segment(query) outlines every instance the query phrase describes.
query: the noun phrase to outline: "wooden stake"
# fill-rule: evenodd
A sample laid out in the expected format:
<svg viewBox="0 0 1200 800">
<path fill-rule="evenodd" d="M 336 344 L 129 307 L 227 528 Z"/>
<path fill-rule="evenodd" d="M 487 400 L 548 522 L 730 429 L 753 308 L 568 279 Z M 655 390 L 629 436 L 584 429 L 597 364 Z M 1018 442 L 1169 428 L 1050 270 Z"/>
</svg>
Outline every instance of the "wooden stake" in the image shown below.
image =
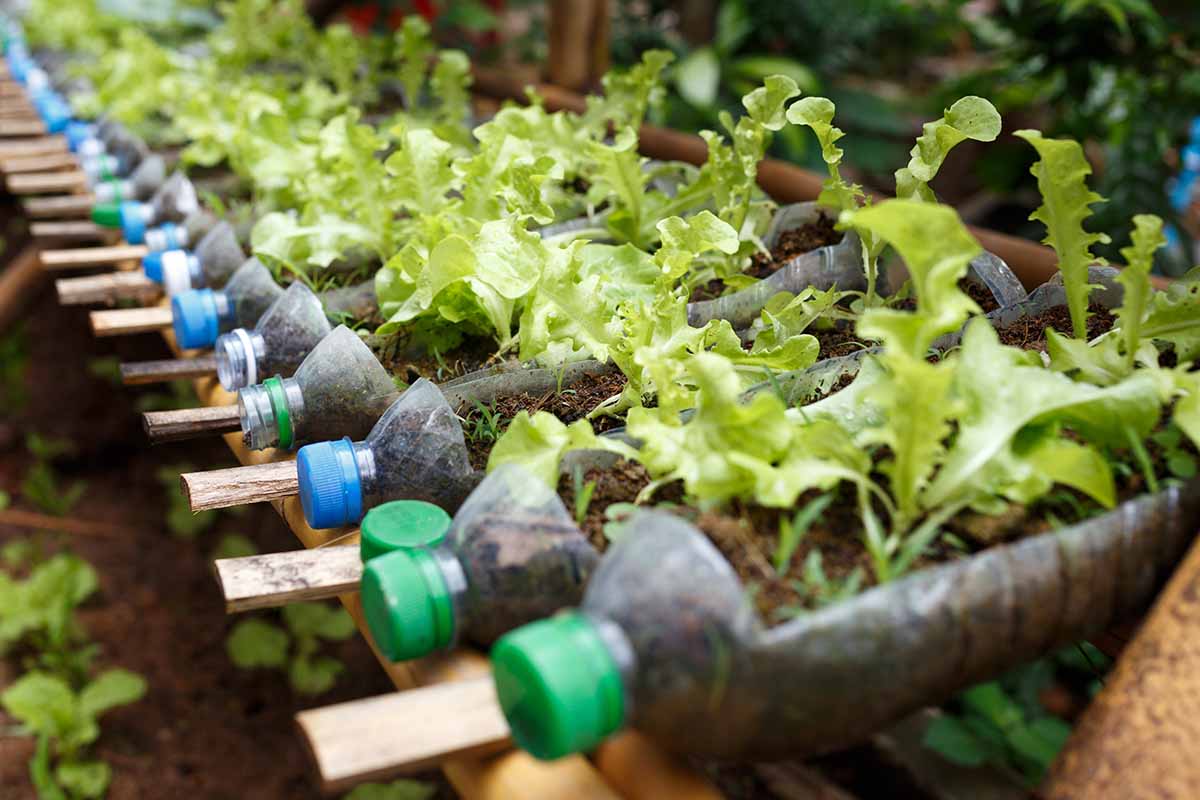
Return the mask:
<svg viewBox="0 0 1200 800">
<path fill-rule="evenodd" d="M 30 224 L 30 233 L 33 238 L 44 240 L 66 240 L 86 242 L 98 241 L 102 242 L 119 236 L 119 232 L 99 226 L 89 220 L 72 220 L 68 221 L 36 222 Z"/>
<path fill-rule="evenodd" d="M 79 163 L 75 155 L 69 152 L 53 153 L 19 157 L 11 157 L 0 160 L 0 171 L 10 175 L 22 173 L 41 173 L 59 170 L 78 169 Z"/>
<path fill-rule="evenodd" d="M 276 607 L 301 601 L 330 599 L 346 593 L 357 592 L 362 573 L 361 555 L 358 545 L 340 545 L 280 553 L 216 560 L 214 566 L 223 594 L 227 613 L 235 613 L 264 608 Z"/>
<path fill-rule="evenodd" d="M 183 379 L 189 380 L 213 375 L 216 371 L 216 361 L 214 356 L 202 356 L 198 357 L 124 363 L 120 365 L 122 381 L 124 385 L 141 385 Z"/>
<path fill-rule="evenodd" d="M 297 494 L 299 490 L 296 464 L 294 459 L 253 465 L 181 474 L 181 484 L 192 512 L 222 508 L 252 503 L 269 501 Z"/>
<path fill-rule="evenodd" d="M 131 299 L 151 302 L 162 294 L 161 287 L 139 271 L 126 270 L 96 275 L 59 279 L 55 283 L 60 305 L 80 305 L 102 303 L 111 304 L 120 299 Z M 197 377 L 190 373 L 179 377 Z M 155 379 L 141 382 L 154 382 Z"/>
<path fill-rule="evenodd" d="M 445 762 L 449 758 L 476 757 L 506 748 L 510 745 L 509 730 L 498 703 L 492 679 L 488 676 L 327 706 L 298 713 L 296 720 L 315 760 L 325 791 L 343 791 L 357 782 L 416 772 Z M 554 796 L 563 798 L 568 794 L 541 795 L 526 787 L 526 797 Z"/>
<path fill-rule="evenodd" d="M 90 312 L 90 322 L 94 335 L 98 337 L 107 337 L 149 332 L 171 327 L 173 319 L 171 309 L 162 305 L 144 308 L 104 310 Z"/>
<path fill-rule="evenodd" d="M 53 250 L 44 250 L 41 255 L 42 266 L 49 270 L 65 270 L 118 264 L 128 261 L 140 261 L 149 251 L 144 245 L 126 245 L 121 245 Z M 47 225 L 68 223 L 41 223 Z"/>
<path fill-rule="evenodd" d="M 48 172 L 8 175 L 6 182 L 9 192 L 15 195 L 25 195 L 63 193 L 86 190 L 88 186 L 86 173 L 80 170 L 65 172 Z"/>
<path fill-rule="evenodd" d="M 27 244 L 0 274 L 0 331 L 6 330 L 11 323 L 28 314 L 30 301 L 42 287 L 45 277 L 38 260 L 38 251 L 35 245 Z"/>
<path fill-rule="evenodd" d="M 81 193 L 46 197 L 29 197 L 23 200 L 22 204 L 25 216 L 36 219 L 63 219 L 88 218 L 95 203 L 94 197 L 90 194 Z"/>
<path fill-rule="evenodd" d="M 143 414 L 143 426 L 151 442 L 155 444 L 189 439 L 205 435 L 231 433 L 240 430 L 240 419 L 237 405 L 229 405 L 157 412 L 147 412 Z"/>
<path fill-rule="evenodd" d="M 54 135 L 22 139 L 11 139 L 4 141 L 0 141 L 0 159 L 35 156 L 69 152 L 68 146 L 64 137 L 60 135 Z"/>
</svg>

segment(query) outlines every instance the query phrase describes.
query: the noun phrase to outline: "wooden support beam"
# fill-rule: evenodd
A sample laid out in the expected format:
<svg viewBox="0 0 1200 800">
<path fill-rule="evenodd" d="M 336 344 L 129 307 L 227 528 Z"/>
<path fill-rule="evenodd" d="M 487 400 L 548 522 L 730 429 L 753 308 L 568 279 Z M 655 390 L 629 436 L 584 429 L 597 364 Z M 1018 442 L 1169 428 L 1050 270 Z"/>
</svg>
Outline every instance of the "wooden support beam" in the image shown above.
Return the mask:
<svg viewBox="0 0 1200 800">
<path fill-rule="evenodd" d="M 245 466 L 180 474 L 183 491 L 193 513 L 201 511 L 274 500 L 294 495 L 299 491 L 296 464 L 293 459 Z"/>
<path fill-rule="evenodd" d="M 75 155 L 69 152 L 54 153 L 17 157 L 11 157 L 0 160 L 0 171 L 10 175 L 25 173 L 42 173 L 60 170 L 73 170 L 78 168 L 79 163 Z"/>
<path fill-rule="evenodd" d="M 95 247 L 86 247 L 56 250 L 44 250 L 41 255 L 41 263 L 44 268 L 50 270 L 61 270 L 78 269 L 119 264 L 128 261 L 140 261 L 149 251 L 144 245 L 123 245 Z M 40 223 L 45 225 L 67 223 Z"/>
<path fill-rule="evenodd" d="M 184 379 L 190 380 L 210 376 L 216 373 L 216 359 L 212 356 L 201 356 L 197 357 L 122 363 L 120 368 L 123 385 L 140 385 Z"/>
<path fill-rule="evenodd" d="M 443 763 L 449 758 L 479 757 L 506 748 L 510 745 L 509 729 L 501 711 L 490 675 L 313 709 L 296 714 L 297 722 L 315 761 L 325 792 L 343 791 L 358 782 L 417 772 Z M 526 786 L 526 797 L 565 796 L 560 792 L 544 795 Z"/>
<path fill-rule="evenodd" d="M 43 240 L 89 242 L 104 242 L 120 236 L 119 232 L 100 226 L 89 220 L 82 219 L 78 220 L 35 222 L 30 224 L 30 233 L 33 238 Z"/>
<path fill-rule="evenodd" d="M 6 183 L 9 193 L 16 195 L 27 195 L 65 193 L 88 190 L 87 174 L 80 170 L 73 171 L 15 174 L 7 177 Z"/>
<path fill-rule="evenodd" d="M 549 0 L 547 34 L 549 46 L 547 71 L 551 83 L 573 90 L 587 90 L 599 85 L 600 79 L 608 69 L 610 16 L 607 0 Z"/>
<path fill-rule="evenodd" d="M 90 312 L 89 317 L 94 335 L 98 337 L 108 337 L 150 332 L 172 327 L 172 313 L 169 307 L 155 306 L 143 308 L 103 310 Z"/>
<path fill-rule="evenodd" d="M 30 301 L 42 287 L 45 281 L 45 275 L 39 263 L 37 247 L 28 243 L 11 261 L 0 274 L 0 331 L 6 330 L 9 326 L 27 313 Z"/>
<path fill-rule="evenodd" d="M 40 197 L 28 197 L 23 200 L 22 205 L 25 216 L 34 219 L 49 219 L 53 220 L 64 219 L 88 218 L 95 203 L 94 197 L 87 193 Z"/>
<path fill-rule="evenodd" d="M 342 594 L 357 592 L 362 573 L 362 565 L 359 547 L 355 544 L 324 547 L 287 552 L 217 560 L 213 564 L 224 598 L 227 613 L 237 613 L 256 609 L 276 607 L 297 602 L 335 598 Z"/>
<path fill-rule="evenodd" d="M 0 141 L 0 160 L 12 158 L 27 157 L 69 152 L 68 144 L 62 135 L 51 135 L 20 139 L 12 139 Z"/>
<path fill-rule="evenodd" d="M 128 299 L 151 302 L 161 296 L 162 288 L 142 272 L 133 270 L 124 270 L 104 274 L 58 279 L 54 282 L 61 305 L 112 304 L 119 300 Z M 196 377 L 196 374 L 187 374 L 180 377 Z M 154 379 L 142 382 L 156 382 Z"/>
<path fill-rule="evenodd" d="M 237 405 L 228 405 L 156 412 L 147 412 L 143 414 L 143 427 L 151 442 L 155 444 L 189 439 L 201 436 L 230 433 L 240 431 L 240 419 Z"/>
</svg>

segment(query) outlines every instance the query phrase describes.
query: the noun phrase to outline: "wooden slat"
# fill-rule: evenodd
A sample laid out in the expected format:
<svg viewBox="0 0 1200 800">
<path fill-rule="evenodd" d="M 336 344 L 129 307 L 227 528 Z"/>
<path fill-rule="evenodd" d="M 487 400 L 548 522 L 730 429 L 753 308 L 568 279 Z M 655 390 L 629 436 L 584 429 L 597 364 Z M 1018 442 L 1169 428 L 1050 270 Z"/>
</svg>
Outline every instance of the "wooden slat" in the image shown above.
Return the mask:
<svg viewBox="0 0 1200 800">
<path fill-rule="evenodd" d="M 180 477 L 183 490 L 192 512 L 230 507 L 244 504 L 269 501 L 297 494 L 299 490 L 296 466 L 294 459 L 246 466 L 189 473 L 183 473 Z"/>
<path fill-rule="evenodd" d="M 94 335 L 98 337 L 109 337 L 155 331 L 172 326 L 172 314 L 169 307 L 155 306 L 146 308 L 102 310 L 90 312 L 89 317 Z"/>
<path fill-rule="evenodd" d="M 39 120 L 31 120 L 27 121 L 0 121 L 0 137 L 25 137 L 38 136 L 46 133 L 45 125 Z"/>
<path fill-rule="evenodd" d="M 30 226 L 30 233 L 33 238 L 43 240 L 65 240 L 81 242 L 103 242 L 119 235 L 118 232 L 96 225 L 93 221 L 81 219 L 81 220 L 34 222 Z"/>
<path fill-rule="evenodd" d="M 198 357 L 123 363 L 120 366 L 122 381 L 124 385 L 141 385 L 181 379 L 193 379 L 215 374 L 216 370 L 216 361 L 214 356 L 200 356 Z"/>
<path fill-rule="evenodd" d="M 95 198 L 89 193 L 81 193 L 41 197 L 28 197 L 22 200 L 22 205 L 25 216 L 34 219 L 65 219 L 88 218 L 95 203 Z"/>
<path fill-rule="evenodd" d="M 139 261 L 149 252 L 145 246 L 123 244 L 114 246 L 88 247 L 43 251 L 41 255 L 41 263 L 44 268 L 50 270 L 66 270 L 119 264 L 126 261 Z M 39 223 L 46 225 L 67 223 Z"/>
<path fill-rule="evenodd" d="M 128 299 L 152 301 L 160 296 L 162 292 L 161 287 L 139 271 L 127 270 L 95 275 L 58 279 L 54 281 L 60 305 L 111 304 L 119 300 Z M 198 377 L 198 374 L 187 374 L 180 377 Z"/>
<path fill-rule="evenodd" d="M 228 614 L 263 608 L 275 607 L 302 601 L 330 599 L 346 593 L 357 592 L 362 573 L 362 564 L 358 544 L 314 548 L 295 551 L 216 560 L 214 565 Z"/>
<path fill-rule="evenodd" d="M 0 171 L 10 175 L 24 173 L 39 173 L 78 168 L 78 161 L 74 154 L 67 152 L 53 153 L 19 157 L 11 157 L 0 160 Z"/>
<path fill-rule="evenodd" d="M 237 405 L 226 405 L 156 412 L 143 413 L 143 426 L 147 435 L 153 444 L 184 440 L 206 435 L 231 433 L 240 430 L 240 421 Z"/>
<path fill-rule="evenodd" d="M 16 195 L 25 195 L 62 193 L 86 190 L 88 185 L 86 173 L 80 170 L 63 172 L 47 172 L 9 175 L 6 179 L 6 184 L 9 192 Z"/>
<path fill-rule="evenodd" d="M 0 274 L 0 331 L 6 330 L 9 326 L 28 312 L 30 302 L 43 285 L 46 277 L 40 266 L 36 245 L 28 244 L 20 251 Z"/>
<path fill-rule="evenodd" d="M 65 137 L 57 135 L 19 139 L 11 139 L 0 142 L 0 160 L 9 158 L 28 157 L 69 152 Z"/>
</svg>

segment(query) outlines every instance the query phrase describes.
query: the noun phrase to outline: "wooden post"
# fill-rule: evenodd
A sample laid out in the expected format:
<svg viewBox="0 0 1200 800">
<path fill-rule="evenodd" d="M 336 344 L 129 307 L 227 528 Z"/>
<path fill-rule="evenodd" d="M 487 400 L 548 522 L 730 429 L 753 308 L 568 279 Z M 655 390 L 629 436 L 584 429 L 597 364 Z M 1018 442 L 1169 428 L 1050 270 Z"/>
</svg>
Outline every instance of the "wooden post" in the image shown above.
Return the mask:
<svg viewBox="0 0 1200 800">
<path fill-rule="evenodd" d="M 67 193 L 88 190 L 87 174 L 78 169 L 67 172 L 46 172 L 9 175 L 6 180 L 8 191 L 15 195 L 25 195 Z"/>
<path fill-rule="evenodd" d="M 122 299 L 129 299 L 152 302 L 162 294 L 161 287 L 139 271 L 125 270 L 105 274 L 59 279 L 55 281 L 59 302 L 64 305 L 111 304 Z M 189 374 L 182 377 L 197 377 Z M 142 382 L 155 382 L 151 380 Z"/>
<path fill-rule="evenodd" d="M 103 310 L 90 312 L 89 318 L 94 335 L 98 337 L 107 337 L 149 332 L 171 327 L 172 323 L 172 313 L 170 307 L 155 306 L 146 308 Z"/>
<path fill-rule="evenodd" d="M 123 385 L 141 385 L 175 380 L 200 378 L 216 374 L 216 361 L 214 356 L 198 356 L 200 357 L 121 363 L 120 368 Z"/>
<path fill-rule="evenodd" d="M 41 255 L 41 263 L 44 268 L 50 270 L 63 270 L 87 268 L 119 264 L 128 261 L 140 261 L 149 251 L 144 245 L 124 245 L 79 248 L 56 250 L 44 250 Z"/>
<path fill-rule="evenodd" d="M 156 412 L 147 412 L 143 414 L 143 427 L 150 441 L 155 444 L 189 439 L 206 435 L 232 433 L 240 430 L 240 419 L 237 405 L 228 405 Z"/>
<path fill-rule="evenodd" d="M 91 242 L 103 242 L 120 236 L 119 231 L 102 227 L 89 220 L 35 222 L 30 224 L 30 233 L 33 238 L 44 240 Z"/>
<path fill-rule="evenodd" d="M 269 501 L 294 495 L 299 491 L 296 464 L 294 459 L 246 466 L 181 474 L 181 484 L 192 512 L 222 508 L 252 503 Z"/>
<path fill-rule="evenodd" d="M 549 43 L 548 76 L 551 83 L 573 90 L 586 90 L 598 85 L 609 64 L 609 10 L 607 0 L 549 0 L 548 39 Z"/>
<path fill-rule="evenodd" d="M 275 607 L 302 601 L 330 599 L 346 593 L 357 592 L 362 573 L 362 565 L 359 547 L 355 544 L 324 547 L 280 553 L 216 560 L 213 565 L 224 597 L 227 614 L 257 609 Z"/>
<path fill-rule="evenodd" d="M 19 318 L 28 313 L 28 306 L 31 299 L 40 289 L 44 281 L 44 275 L 38 260 L 38 252 L 35 245 L 28 244 L 16 255 L 0 275 L 0 331 L 4 331 Z"/>
<path fill-rule="evenodd" d="M 23 200 L 22 205 L 25 216 L 35 219 L 63 219 L 88 218 L 95 203 L 95 198 L 90 194 L 83 193 L 43 197 L 28 197 Z"/>
</svg>

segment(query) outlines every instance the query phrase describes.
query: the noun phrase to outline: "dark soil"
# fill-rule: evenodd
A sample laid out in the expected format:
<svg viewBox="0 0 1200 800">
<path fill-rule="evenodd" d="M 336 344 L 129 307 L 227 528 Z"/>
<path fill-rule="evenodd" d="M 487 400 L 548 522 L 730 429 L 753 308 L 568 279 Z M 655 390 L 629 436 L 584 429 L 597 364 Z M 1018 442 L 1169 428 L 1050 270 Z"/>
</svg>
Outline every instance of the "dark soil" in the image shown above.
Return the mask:
<svg viewBox="0 0 1200 800">
<path fill-rule="evenodd" d="M 1003 344 L 1041 352 L 1046 351 L 1045 330 L 1050 328 L 1067 335 L 1072 335 L 1073 328 L 1069 312 L 1066 306 L 1057 306 L 1034 316 L 1024 317 L 998 331 L 1000 340 Z M 1094 304 L 1089 307 L 1089 316 L 1087 322 L 1087 336 L 1089 340 L 1111 329 L 1115 320 L 1111 312 L 1100 306 Z"/>
<path fill-rule="evenodd" d="M 0 417 L 0 488 L 12 495 L 15 509 L 38 511 L 21 493 L 20 484 L 33 461 L 22 445 L 28 433 L 71 440 L 78 450 L 54 462 L 63 482 L 87 481 L 87 491 L 70 516 L 115 527 L 119 534 L 68 537 L 0 524 L 0 544 L 34 536 L 48 553 L 67 548 L 93 565 L 100 577 L 100 591 L 79 610 L 81 622 L 100 650 L 97 668 L 124 667 L 144 675 L 150 690 L 141 702 L 106 714 L 93 754 L 111 763 L 114 774 L 109 799 L 184 798 L 211 800 L 242 798 L 322 798 L 318 783 L 293 721 L 298 710 L 390 691 L 392 687 L 361 636 L 323 649 L 347 667 L 334 690 L 318 697 L 296 695 L 281 671 L 241 671 L 228 659 L 223 642 L 238 618 L 225 615 L 209 558 L 221 534 L 239 533 L 250 537 L 262 553 L 296 548 L 297 542 L 268 505 L 253 506 L 239 515 L 223 514 L 211 530 L 192 542 L 174 537 L 164 523 L 168 500 L 155 472 L 166 466 L 230 467 L 234 459 L 219 439 L 151 448 L 144 439 L 134 405 L 162 388 L 123 389 L 89 373 L 86 363 L 97 356 L 118 356 L 125 360 L 168 357 L 163 341 L 154 336 L 96 340 L 90 335 L 85 312 L 60 308 L 49 290 L 27 311 L 25 330 L 30 356 L 23 378 L 26 402 Z M 26 767 L 34 749 L 30 738 L 4 734 L 0 739 L 0 797 L 15 800 L 35 798 Z M 17 659 L 0 660 L 0 687 L 20 675 Z M 12 720 L 0 713 L 0 729 L 11 728 Z M 452 796 L 441 782 L 441 796 Z"/>
<path fill-rule="evenodd" d="M 745 270 L 745 274 L 761 279 L 769 276 L 799 255 L 840 242 L 843 237 L 842 232 L 835 230 L 832 218 L 822 214 L 816 221 L 782 232 L 774 248 L 769 253 L 757 253 L 752 256 L 751 263 Z M 720 279 L 714 279 L 693 289 L 690 301 L 696 302 L 717 298 L 725 292 L 725 282 Z"/>
<path fill-rule="evenodd" d="M 376 356 L 391 375 L 410 384 L 423 377 L 435 383 L 445 382 L 491 365 L 495 362 L 494 354 L 496 347 L 494 340 L 476 337 L 467 339 L 458 347 L 444 354 L 423 352 L 421 348 L 409 348 L 403 337 L 387 337 L 374 343 L 372 349 Z M 418 349 L 418 354 L 413 354 L 410 349 Z"/>
</svg>

